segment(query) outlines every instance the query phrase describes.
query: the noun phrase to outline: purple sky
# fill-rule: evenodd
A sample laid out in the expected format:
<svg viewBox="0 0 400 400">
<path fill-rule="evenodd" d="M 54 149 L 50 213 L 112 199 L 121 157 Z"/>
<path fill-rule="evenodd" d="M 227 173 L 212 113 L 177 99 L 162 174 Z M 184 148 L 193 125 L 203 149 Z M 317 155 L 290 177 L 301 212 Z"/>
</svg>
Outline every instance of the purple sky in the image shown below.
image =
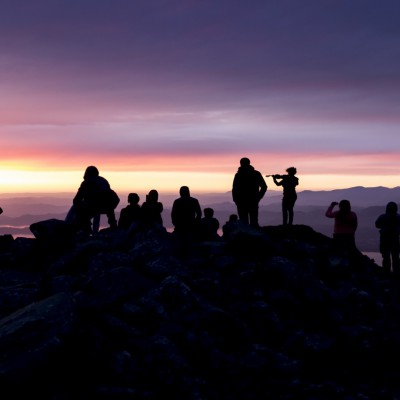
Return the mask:
<svg viewBox="0 0 400 400">
<path fill-rule="evenodd" d="M 1 171 L 18 164 L 30 169 L 75 170 L 81 172 L 87 165 L 95 163 L 106 171 L 189 171 L 228 174 L 227 190 L 240 157 L 247 156 L 262 173 L 280 172 L 294 164 L 312 188 L 318 186 L 316 175 L 337 176 L 337 186 L 346 185 L 345 175 L 356 176 L 365 187 L 381 181 L 387 186 L 397 186 L 396 178 L 400 165 L 400 1 L 340 0 L 249 0 L 175 1 L 153 0 L 2 0 L 0 16 L 0 107 Z"/>
</svg>

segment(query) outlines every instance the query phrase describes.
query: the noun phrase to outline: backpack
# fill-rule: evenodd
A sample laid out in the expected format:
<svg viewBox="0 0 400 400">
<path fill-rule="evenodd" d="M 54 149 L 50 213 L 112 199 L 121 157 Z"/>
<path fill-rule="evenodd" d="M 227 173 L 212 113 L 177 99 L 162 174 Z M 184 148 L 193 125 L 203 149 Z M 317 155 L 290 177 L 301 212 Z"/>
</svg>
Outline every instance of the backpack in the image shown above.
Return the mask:
<svg viewBox="0 0 400 400">
<path fill-rule="evenodd" d="M 112 189 L 111 188 L 108 192 L 107 196 L 107 200 L 106 202 L 109 207 L 114 210 L 118 205 L 120 201 L 120 199 L 116 192 Z"/>
<path fill-rule="evenodd" d="M 99 212 L 102 213 L 106 213 L 110 211 L 115 209 L 118 205 L 120 201 L 119 197 L 115 191 L 111 189 L 107 189 L 109 190 L 103 192 L 101 197 L 100 208 Z"/>
</svg>

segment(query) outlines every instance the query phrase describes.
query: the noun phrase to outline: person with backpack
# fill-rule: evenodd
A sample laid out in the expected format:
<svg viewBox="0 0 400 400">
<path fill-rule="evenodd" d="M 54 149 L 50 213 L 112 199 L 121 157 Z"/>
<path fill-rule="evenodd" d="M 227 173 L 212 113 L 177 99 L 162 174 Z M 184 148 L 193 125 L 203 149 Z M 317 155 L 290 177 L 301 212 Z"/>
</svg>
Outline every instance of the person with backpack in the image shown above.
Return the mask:
<svg viewBox="0 0 400 400">
<path fill-rule="evenodd" d="M 240 161 L 240 166 L 234 177 L 232 188 L 232 197 L 235 204 L 236 204 L 239 220 L 254 227 L 259 227 L 258 217 L 259 213 L 259 202 L 264 196 L 267 190 L 267 185 L 261 173 L 252 166 L 249 159 L 244 156 Z"/>
<path fill-rule="evenodd" d="M 92 227 L 91 220 L 102 214 L 106 214 L 110 228 L 117 228 L 117 221 L 115 215 L 115 209 L 119 203 L 119 198 L 115 191 L 111 189 L 109 182 L 103 177 L 99 175 L 99 170 L 94 166 L 88 166 L 85 171 L 83 179 L 77 192 L 73 200 L 73 206 L 76 219 L 75 219 L 78 229 L 82 230 L 88 233 L 96 233 L 98 226 L 94 226 Z"/>
</svg>

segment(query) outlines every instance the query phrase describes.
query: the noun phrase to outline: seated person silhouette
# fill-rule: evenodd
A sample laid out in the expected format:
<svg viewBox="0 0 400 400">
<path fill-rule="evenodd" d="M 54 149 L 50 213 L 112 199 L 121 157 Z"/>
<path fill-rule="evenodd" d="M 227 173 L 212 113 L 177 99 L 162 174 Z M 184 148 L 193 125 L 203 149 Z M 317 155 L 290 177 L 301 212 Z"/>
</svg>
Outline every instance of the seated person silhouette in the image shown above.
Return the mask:
<svg viewBox="0 0 400 400">
<path fill-rule="evenodd" d="M 141 217 L 141 208 L 139 204 L 140 198 L 137 193 L 129 193 L 127 200 L 129 205 L 121 209 L 119 218 L 118 223 L 118 227 L 125 230 L 129 231 L 136 230 L 139 225 Z"/>
<path fill-rule="evenodd" d="M 141 226 L 143 230 L 147 230 L 152 228 L 163 227 L 163 218 L 162 220 L 163 204 L 158 201 L 159 195 L 157 190 L 153 189 L 146 195 L 146 201 L 142 203 L 141 210 Z"/>
<path fill-rule="evenodd" d="M 231 214 L 226 222 L 222 227 L 223 238 L 226 239 L 230 239 L 232 234 L 232 232 L 236 230 L 240 224 L 237 214 Z"/>
<path fill-rule="evenodd" d="M 191 196 L 189 186 L 182 186 L 180 189 L 180 197 L 174 200 L 171 212 L 171 218 L 175 233 L 186 236 L 186 239 L 193 238 L 198 228 L 199 222 L 202 216 L 202 211 L 198 200 Z"/>
<path fill-rule="evenodd" d="M 214 209 L 208 207 L 204 209 L 204 217 L 200 219 L 199 226 L 199 239 L 202 241 L 212 241 L 220 239 L 220 237 L 218 234 L 218 230 L 220 226 L 218 219 L 214 217 Z"/>
</svg>

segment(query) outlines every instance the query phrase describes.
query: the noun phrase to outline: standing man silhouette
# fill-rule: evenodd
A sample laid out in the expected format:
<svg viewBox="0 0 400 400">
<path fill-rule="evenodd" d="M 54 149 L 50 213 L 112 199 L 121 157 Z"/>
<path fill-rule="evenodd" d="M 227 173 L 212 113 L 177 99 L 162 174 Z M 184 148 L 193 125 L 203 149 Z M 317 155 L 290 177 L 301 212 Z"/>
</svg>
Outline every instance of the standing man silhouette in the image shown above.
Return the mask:
<svg viewBox="0 0 400 400">
<path fill-rule="evenodd" d="M 380 235 L 380 242 L 379 247 L 382 257 L 382 264 L 383 270 L 386 274 L 390 274 L 392 272 L 398 276 L 400 273 L 400 245 L 399 241 L 400 233 L 400 216 L 398 213 L 398 206 L 396 202 L 391 201 L 386 204 L 386 210 L 384 214 L 379 215 L 375 222 L 375 226 L 379 229 Z"/>
<path fill-rule="evenodd" d="M 259 203 L 264 196 L 267 190 L 267 185 L 261 173 L 252 166 L 248 158 L 245 157 L 240 160 L 240 166 L 234 177 L 232 189 L 232 195 L 234 203 L 236 204 L 239 220 L 254 227 L 259 227 L 258 219 Z"/>
</svg>

